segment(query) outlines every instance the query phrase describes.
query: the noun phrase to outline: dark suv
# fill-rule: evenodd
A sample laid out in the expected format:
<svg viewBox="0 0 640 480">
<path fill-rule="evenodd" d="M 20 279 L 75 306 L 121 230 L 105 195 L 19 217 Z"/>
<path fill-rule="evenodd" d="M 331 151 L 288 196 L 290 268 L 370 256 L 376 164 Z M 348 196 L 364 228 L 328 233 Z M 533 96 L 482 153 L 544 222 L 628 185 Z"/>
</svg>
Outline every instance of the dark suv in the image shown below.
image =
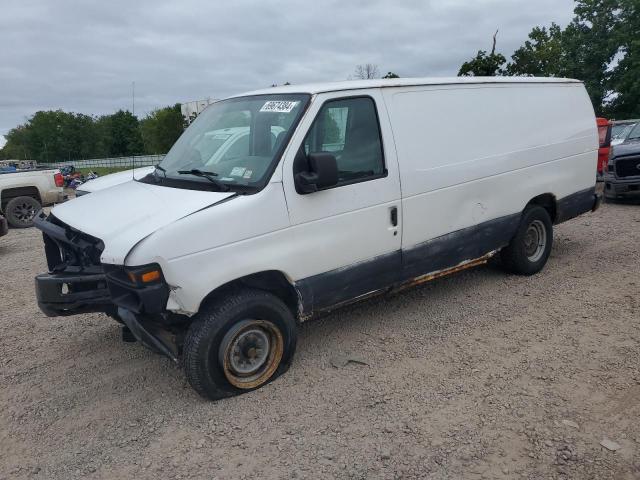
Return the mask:
<svg viewBox="0 0 640 480">
<path fill-rule="evenodd" d="M 609 161 L 604 176 L 605 187 L 604 192 L 605 198 L 612 199 L 635 196 L 640 198 L 640 123 L 638 123 L 629 134 L 623 143 L 611 147 Z"/>
</svg>

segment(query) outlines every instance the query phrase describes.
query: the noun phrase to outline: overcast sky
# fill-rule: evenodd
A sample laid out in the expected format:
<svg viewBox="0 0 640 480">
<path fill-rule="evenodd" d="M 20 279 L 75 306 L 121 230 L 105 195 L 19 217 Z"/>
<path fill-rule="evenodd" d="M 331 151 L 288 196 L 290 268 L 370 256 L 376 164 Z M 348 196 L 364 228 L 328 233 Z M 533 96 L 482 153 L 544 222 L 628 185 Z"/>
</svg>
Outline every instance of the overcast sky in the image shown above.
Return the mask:
<svg viewBox="0 0 640 480">
<path fill-rule="evenodd" d="M 392 71 L 404 76 L 454 76 L 462 62 L 474 56 L 478 49 L 490 50 L 492 33 L 499 27 L 498 50 L 508 57 L 525 39 L 532 27 L 556 22 L 564 25 L 572 18 L 573 0 L 468 0 L 378 1 L 374 0 L 308 1 L 281 0 L 220 2 L 208 0 L 111 0 L 102 2 L 78 0 L 1 0 L 0 5 L 0 136 L 41 109 L 60 109 L 91 114 L 102 114 L 131 108 L 131 82 L 136 82 L 136 113 L 144 114 L 160 106 L 209 97 L 220 98 L 247 90 L 266 87 L 274 83 L 343 80 L 353 73 L 356 63 L 377 63 L 382 74 Z"/>
</svg>

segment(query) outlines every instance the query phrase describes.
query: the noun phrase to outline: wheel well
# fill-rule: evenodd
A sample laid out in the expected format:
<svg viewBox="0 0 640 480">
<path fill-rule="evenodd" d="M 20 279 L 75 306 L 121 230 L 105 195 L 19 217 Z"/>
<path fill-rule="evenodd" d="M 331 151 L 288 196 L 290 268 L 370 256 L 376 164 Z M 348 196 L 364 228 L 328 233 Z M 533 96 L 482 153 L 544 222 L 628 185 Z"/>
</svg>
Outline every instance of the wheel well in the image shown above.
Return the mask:
<svg viewBox="0 0 640 480">
<path fill-rule="evenodd" d="M 2 190 L 0 201 L 3 210 L 8 202 L 12 199 L 18 197 L 23 196 L 32 197 L 42 204 L 40 197 L 38 189 L 35 187 L 16 187 Z"/>
<path fill-rule="evenodd" d="M 554 195 L 550 193 L 546 193 L 535 197 L 528 202 L 527 206 L 532 205 L 536 205 L 541 206 L 546 209 L 550 216 L 553 223 L 555 223 L 557 216 L 556 199 Z"/>
<path fill-rule="evenodd" d="M 283 273 L 275 270 L 256 273 L 242 277 L 227 283 L 215 289 L 206 296 L 202 303 L 214 300 L 216 298 L 228 294 L 229 292 L 239 288 L 250 288 L 268 291 L 276 296 L 288 306 L 295 318 L 299 318 L 299 305 L 300 301 L 298 292 Z"/>
</svg>

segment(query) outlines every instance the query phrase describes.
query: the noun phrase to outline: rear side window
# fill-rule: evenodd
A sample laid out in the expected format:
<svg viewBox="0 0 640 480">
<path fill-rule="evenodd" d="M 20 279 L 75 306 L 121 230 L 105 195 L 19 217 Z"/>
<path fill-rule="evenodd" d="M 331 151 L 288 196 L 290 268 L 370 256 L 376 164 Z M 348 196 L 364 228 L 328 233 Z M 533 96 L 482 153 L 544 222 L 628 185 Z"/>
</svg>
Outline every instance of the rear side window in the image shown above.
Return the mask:
<svg viewBox="0 0 640 480">
<path fill-rule="evenodd" d="M 385 174 L 381 135 L 374 101 L 368 97 L 355 97 L 357 98 L 340 99 L 326 102 L 321 109 L 305 139 L 304 146 L 306 154 L 325 152 L 331 153 L 336 157 L 339 173 L 339 183 L 345 183 L 379 177 Z"/>
</svg>

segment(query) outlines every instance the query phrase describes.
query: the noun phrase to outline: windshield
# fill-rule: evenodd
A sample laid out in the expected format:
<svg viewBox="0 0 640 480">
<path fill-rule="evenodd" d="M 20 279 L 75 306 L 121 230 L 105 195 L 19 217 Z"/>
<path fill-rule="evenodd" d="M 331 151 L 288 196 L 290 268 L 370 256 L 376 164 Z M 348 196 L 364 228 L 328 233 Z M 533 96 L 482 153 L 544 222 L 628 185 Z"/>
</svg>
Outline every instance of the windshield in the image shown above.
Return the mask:
<svg viewBox="0 0 640 480">
<path fill-rule="evenodd" d="M 159 183 L 192 182 L 207 184 L 214 189 L 233 189 L 245 187 L 257 187 L 268 179 L 272 172 L 309 99 L 309 94 L 284 94 L 233 98 L 213 104 L 200 114 L 177 141 L 159 165 L 160 173 L 156 172 L 154 176 Z"/>
<path fill-rule="evenodd" d="M 618 125 L 613 125 L 612 128 L 612 138 L 616 138 L 620 136 L 628 127 L 628 125 L 620 124 Z"/>
<path fill-rule="evenodd" d="M 636 124 L 624 124 L 620 125 L 615 125 L 612 129 L 612 139 L 624 139 L 628 135 L 635 125 Z"/>
<path fill-rule="evenodd" d="M 640 122 L 636 124 L 627 137 L 627 140 L 636 139 L 640 138 Z"/>
</svg>

